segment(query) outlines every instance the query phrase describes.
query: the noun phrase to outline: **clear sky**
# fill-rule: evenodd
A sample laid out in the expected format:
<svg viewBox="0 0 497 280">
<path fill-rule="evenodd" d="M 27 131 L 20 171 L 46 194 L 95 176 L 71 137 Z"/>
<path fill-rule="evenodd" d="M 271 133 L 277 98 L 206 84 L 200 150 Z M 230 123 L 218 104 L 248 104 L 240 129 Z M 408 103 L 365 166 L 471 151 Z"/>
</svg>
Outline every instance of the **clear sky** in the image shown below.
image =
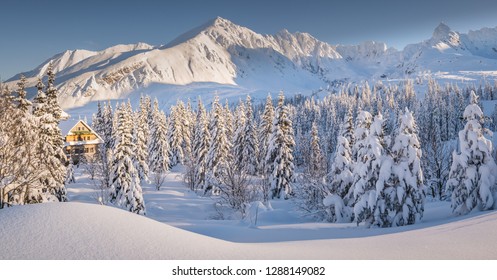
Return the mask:
<svg viewBox="0 0 497 280">
<path fill-rule="evenodd" d="M 0 79 L 5 80 L 17 73 L 33 69 L 47 59 L 56 54 L 68 49 L 77 49 L 100 50 L 116 44 L 144 42 L 154 45 L 166 44 L 177 36 L 218 16 L 229 19 L 235 23 L 249 28 L 259 33 L 272 34 L 285 28 L 292 32 L 298 31 L 307 32 L 319 39 L 334 44 L 356 44 L 366 40 L 382 41 L 398 49 L 403 48 L 406 44 L 418 42 L 430 37 L 434 28 L 442 21 L 456 31 L 465 32 L 483 27 L 497 27 L 497 0 L 474 0 L 470 1 L 454 0 L 384 0 L 366 1 L 348 0 L 342 1 L 326 0 L 287 0 L 283 1 L 259 0 L 180 0 L 176 1 L 156 0 L 122 0 L 118 1 L 108 0 L 1 0 L 0 7 Z"/>
</svg>

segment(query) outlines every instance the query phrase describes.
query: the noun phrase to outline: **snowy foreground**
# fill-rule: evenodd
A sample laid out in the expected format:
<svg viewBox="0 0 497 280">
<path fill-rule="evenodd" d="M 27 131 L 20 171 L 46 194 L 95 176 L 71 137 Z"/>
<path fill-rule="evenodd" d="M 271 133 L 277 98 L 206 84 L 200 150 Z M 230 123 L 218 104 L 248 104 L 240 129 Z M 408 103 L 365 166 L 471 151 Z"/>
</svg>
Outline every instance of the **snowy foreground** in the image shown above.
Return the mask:
<svg viewBox="0 0 497 280">
<path fill-rule="evenodd" d="M 416 225 L 385 229 L 357 227 L 353 224 L 332 224 L 307 221 L 294 211 L 290 201 L 273 201 L 273 210 L 259 212 L 257 227 L 249 227 L 249 221 L 215 220 L 216 214 L 212 199 L 198 196 L 187 189 L 179 179 L 180 173 L 173 172 L 168 175 L 166 186 L 159 191 L 145 185 L 144 190 L 148 218 L 111 207 L 94 204 L 94 192 L 89 181 L 80 174 L 76 183 L 69 186 L 68 190 L 72 203 L 50 203 L 13 207 L 0 211 L 0 239 L 2 243 L 0 258 L 5 259 L 497 259 L 497 211 L 473 213 L 463 217 L 452 217 L 448 203 L 442 202 L 427 202 L 424 220 Z"/>
</svg>

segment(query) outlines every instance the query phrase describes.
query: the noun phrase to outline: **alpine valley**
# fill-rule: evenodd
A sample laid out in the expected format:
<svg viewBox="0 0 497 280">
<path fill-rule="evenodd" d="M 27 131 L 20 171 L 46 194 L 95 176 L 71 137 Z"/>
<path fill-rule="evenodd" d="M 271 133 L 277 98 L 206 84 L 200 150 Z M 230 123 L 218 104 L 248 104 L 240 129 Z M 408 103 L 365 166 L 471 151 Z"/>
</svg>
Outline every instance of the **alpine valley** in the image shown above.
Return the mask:
<svg viewBox="0 0 497 280">
<path fill-rule="evenodd" d="M 215 92 L 223 98 L 238 98 L 250 93 L 256 99 L 264 98 L 268 92 L 275 94 L 282 90 L 287 95 L 301 94 L 310 95 L 322 91 L 328 91 L 346 84 L 367 81 L 395 82 L 401 79 L 416 79 L 420 85 L 429 77 L 450 82 L 477 84 L 484 79 L 494 79 L 497 75 L 497 28 L 485 28 L 463 34 L 452 30 L 443 23 L 436 27 L 431 38 L 419 43 L 407 45 L 402 51 L 387 47 L 384 43 L 368 41 L 358 45 L 334 45 L 320 41 L 307 33 L 293 33 L 283 30 L 274 35 L 263 35 L 219 17 L 185 33 L 165 45 L 153 46 L 143 43 L 114 46 L 101 51 L 69 50 L 52 57 L 33 70 L 23 73 L 27 78 L 28 93 L 34 95 L 37 78 L 44 75 L 51 61 L 57 77 L 59 101 L 64 109 L 68 110 L 84 106 L 93 101 L 131 98 L 135 100 L 143 93 L 157 96 L 164 106 L 180 97 L 206 96 L 205 100 L 210 101 Z M 7 80 L 7 85 L 14 89 L 21 73 Z"/>
</svg>

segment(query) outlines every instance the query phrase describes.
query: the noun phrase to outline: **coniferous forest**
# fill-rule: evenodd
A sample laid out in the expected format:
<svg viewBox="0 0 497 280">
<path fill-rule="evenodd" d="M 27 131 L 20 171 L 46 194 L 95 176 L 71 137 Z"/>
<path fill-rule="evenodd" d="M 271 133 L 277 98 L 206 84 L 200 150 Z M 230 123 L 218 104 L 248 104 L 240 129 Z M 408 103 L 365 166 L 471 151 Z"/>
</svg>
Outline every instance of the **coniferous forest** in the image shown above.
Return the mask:
<svg viewBox="0 0 497 280">
<path fill-rule="evenodd" d="M 415 81 L 407 80 L 396 84 L 350 85 L 320 97 L 294 96 L 290 98 L 281 93 L 273 100 L 270 94 L 264 102 L 254 103 L 250 96 L 245 96 L 234 104 L 216 98 L 207 105 L 200 100 L 180 100 L 166 112 L 159 109 L 159 101 L 143 95 L 136 109 L 128 102 L 102 102 L 93 116 L 92 127 L 104 141 L 95 155 L 75 161 L 64 153 L 64 140 L 58 125 L 65 115 L 57 103 L 57 91 L 53 71 L 49 67 L 45 81 L 39 79 L 35 98 L 28 100 L 23 78 L 15 89 L 0 87 L 0 208 L 16 205 L 67 200 L 65 185 L 74 180 L 74 168 L 84 168 L 98 188 L 98 201 L 102 204 L 112 204 L 138 214 L 146 215 L 146 204 L 142 191 L 142 183 L 152 183 L 159 192 L 164 185 L 164 178 L 171 168 L 182 166 L 184 186 L 199 195 L 212 197 L 219 212 L 228 213 L 225 217 L 244 217 L 256 205 L 270 206 L 272 200 L 290 200 L 301 213 L 319 221 L 363 223 L 368 226 L 387 227 L 414 224 L 423 218 L 425 199 L 450 200 L 453 212 L 459 216 L 474 210 L 495 209 L 497 195 L 495 154 L 490 140 L 497 123 L 497 110 L 484 116 L 482 101 L 496 99 L 497 86 L 486 83 L 481 86 L 442 85 L 435 80 Z"/>
</svg>

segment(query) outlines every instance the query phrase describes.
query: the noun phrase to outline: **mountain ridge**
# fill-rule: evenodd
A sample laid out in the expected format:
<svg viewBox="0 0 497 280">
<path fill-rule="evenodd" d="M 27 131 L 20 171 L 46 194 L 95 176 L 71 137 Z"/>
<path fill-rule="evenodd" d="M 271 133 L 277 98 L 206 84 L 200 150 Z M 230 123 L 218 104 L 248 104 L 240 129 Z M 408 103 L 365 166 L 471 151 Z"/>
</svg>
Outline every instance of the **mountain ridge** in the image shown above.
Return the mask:
<svg viewBox="0 0 497 280">
<path fill-rule="evenodd" d="M 461 73 L 465 71 L 489 71 L 497 69 L 497 28 L 486 28 L 464 34 L 453 31 L 443 22 L 434 29 L 432 37 L 422 42 L 408 45 L 402 51 L 387 47 L 384 42 L 366 41 L 357 45 L 334 45 L 318 40 L 310 34 L 302 32 L 289 33 L 285 28 L 273 35 L 260 34 L 221 17 L 217 17 L 198 27 L 184 33 L 164 45 L 154 46 L 143 43 L 114 46 L 101 51 L 69 50 L 56 55 L 33 70 L 23 74 L 28 77 L 28 86 L 34 86 L 37 78 L 45 73 L 48 63 L 52 62 L 58 78 L 59 98 L 64 108 L 83 106 L 91 101 L 123 98 L 133 92 L 143 90 L 153 84 L 185 86 L 198 83 L 211 83 L 238 87 L 241 91 L 254 92 L 271 92 L 283 90 L 289 93 L 311 94 L 317 90 L 334 85 L 365 80 L 399 79 L 430 75 L 440 78 L 449 77 L 440 73 Z M 7 82 L 14 84 L 21 74 L 17 74 Z"/>
</svg>

